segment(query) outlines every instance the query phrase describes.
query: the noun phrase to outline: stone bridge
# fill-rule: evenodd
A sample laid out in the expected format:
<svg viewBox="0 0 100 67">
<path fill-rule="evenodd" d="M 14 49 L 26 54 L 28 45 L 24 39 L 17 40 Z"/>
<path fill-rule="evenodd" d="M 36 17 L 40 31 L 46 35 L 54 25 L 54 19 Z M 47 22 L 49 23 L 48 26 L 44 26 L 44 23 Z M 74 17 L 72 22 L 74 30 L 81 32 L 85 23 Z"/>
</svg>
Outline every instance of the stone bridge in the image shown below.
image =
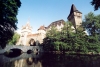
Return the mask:
<svg viewBox="0 0 100 67">
<path fill-rule="evenodd" d="M 42 57 L 43 53 L 44 52 L 40 52 L 40 53 L 36 55 L 37 54 L 31 53 L 32 54 L 22 53 L 20 56 L 12 58 L 8 57 L 6 57 L 6 56 L 2 54 L 1 56 L 0 54 L 0 60 L 3 62 L 0 62 L 0 64 L 4 64 L 8 62 L 12 62 L 13 61 L 23 59 L 21 60 L 25 59 L 30 58 L 30 57 L 38 59 Z"/>
<path fill-rule="evenodd" d="M 3 52 L 7 51 L 11 49 L 15 49 L 14 48 L 20 49 L 24 52 L 27 52 L 29 50 L 33 50 L 33 51 L 37 50 L 39 52 L 43 52 L 43 46 L 24 46 L 20 45 L 22 46 L 16 45 L 7 45 L 5 48 L 0 50 L 0 53 L 5 53 Z"/>
</svg>

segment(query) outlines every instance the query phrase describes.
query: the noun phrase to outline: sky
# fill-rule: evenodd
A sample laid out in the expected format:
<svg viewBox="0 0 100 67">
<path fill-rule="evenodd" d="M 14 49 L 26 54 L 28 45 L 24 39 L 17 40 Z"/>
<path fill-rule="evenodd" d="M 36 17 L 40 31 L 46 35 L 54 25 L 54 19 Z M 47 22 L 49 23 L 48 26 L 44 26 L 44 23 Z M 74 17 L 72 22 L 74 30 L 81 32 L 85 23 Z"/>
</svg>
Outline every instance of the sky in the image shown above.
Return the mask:
<svg viewBox="0 0 100 67">
<path fill-rule="evenodd" d="M 17 17 L 18 21 L 17 28 L 18 26 L 18 30 L 20 30 L 23 25 L 25 25 L 29 20 L 31 27 L 32 25 L 33 31 L 32 29 L 33 33 L 37 32 L 38 28 L 43 25 L 46 27 L 53 22 L 59 20 L 63 19 L 63 20 L 67 21 L 67 18 L 70 12 L 71 6 L 73 3 L 77 9 L 78 10 L 81 12 L 82 12 L 82 20 L 84 20 L 84 15 L 89 14 L 87 13 L 92 12 L 97 15 L 98 14 L 100 14 L 100 9 L 96 11 L 94 11 L 94 7 L 89 3 L 93 0 L 21 0 L 21 4 L 22 3 L 20 8 L 19 9 Z"/>
</svg>

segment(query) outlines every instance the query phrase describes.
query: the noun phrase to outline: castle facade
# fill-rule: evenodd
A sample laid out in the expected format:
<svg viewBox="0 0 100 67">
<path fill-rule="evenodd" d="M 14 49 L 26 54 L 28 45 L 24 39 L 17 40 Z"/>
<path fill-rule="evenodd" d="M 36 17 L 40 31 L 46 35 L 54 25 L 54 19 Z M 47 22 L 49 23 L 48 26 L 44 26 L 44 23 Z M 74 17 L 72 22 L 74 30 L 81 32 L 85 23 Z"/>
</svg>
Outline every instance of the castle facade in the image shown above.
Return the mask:
<svg viewBox="0 0 100 67">
<path fill-rule="evenodd" d="M 40 43 L 42 43 L 44 38 L 46 37 L 46 33 L 48 29 L 49 31 L 52 26 L 53 26 L 57 28 L 58 30 L 62 30 L 61 29 L 64 25 L 65 21 L 62 19 L 51 23 L 48 27 L 43 26 L 45 25 L 41 26 L 40 27 L 37 31 L 37 33 L 33 34 L 32 32 L 32 28 L 29 21 L 28 23 L 27 21 L 26 25 L 22 26 L 21 31 L 20 38 L 17 44 L 17 45 L 21 45 L 30 46 L 29 42 L 32 38 L 33 40 L 34 38 L 35 42 Z M 76 8 L 74 5 L 75 4 L 72 4 L 70 12 L 67 18 L 69 22 L 70 21 L 72 23 L 74 28 L 77 29 L 79 25 L 80 26 L 82 23 L 82 13 L 78 10 Z"/>
</svg>

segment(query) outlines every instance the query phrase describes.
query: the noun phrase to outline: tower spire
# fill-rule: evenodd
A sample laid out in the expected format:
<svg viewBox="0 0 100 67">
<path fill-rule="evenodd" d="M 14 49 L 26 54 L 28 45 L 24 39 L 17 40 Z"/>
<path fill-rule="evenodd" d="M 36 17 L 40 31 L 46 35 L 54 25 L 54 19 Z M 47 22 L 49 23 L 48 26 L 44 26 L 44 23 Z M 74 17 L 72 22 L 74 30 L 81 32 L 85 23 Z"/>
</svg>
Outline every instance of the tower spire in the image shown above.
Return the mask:
<svg viewBox="0 0 100 67">
<path fill-rule="evenodd" d="M 67 18 L 73 25 L 75 29 L 79 27 L 81 25 L 82 21 L 82 13 L 78 10 L 76 8 L 74 4 L 72 4 L 70 11 L 70 12 Z"/>
<path fill-rule="evenodd" d="M 30 18 L 28 18 L 28 20 L 26 24 L 30 24 Z"/>
<path fill-rule="evenodd" d="M 83 14 L 78 10 L 77 9 L 74 4 L 72 4 L 69 16 L 66 18 L 70 19 L 69 18 L 73 12 L 77 12 Z"/>
</svg>

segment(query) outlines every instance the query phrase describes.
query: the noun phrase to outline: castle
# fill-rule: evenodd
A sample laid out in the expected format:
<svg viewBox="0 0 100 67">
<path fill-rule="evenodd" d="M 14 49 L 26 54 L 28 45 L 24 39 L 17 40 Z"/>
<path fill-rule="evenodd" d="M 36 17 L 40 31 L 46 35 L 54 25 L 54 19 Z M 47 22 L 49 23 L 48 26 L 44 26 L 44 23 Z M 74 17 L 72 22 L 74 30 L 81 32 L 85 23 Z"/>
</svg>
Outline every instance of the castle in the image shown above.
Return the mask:
<svg viewBox="0 0 100 67">
<path fill-rule="evenodd" d="M 32 27 L 31 27 L 29 22 L 26 23 L 26 25 L 22 26 L 20 37 L 19 41 L 18 41 L 17 45 L 21 45 L 30 46 L 29 43 L 30 39 L 34 39 L 36 41 L 40 43 L 42 43 L 44 38 L 46 37 L 46 33 L 48 29 L 49 31 L 51 27 L 54 26 L 59 30 L 64 26 L 64 22 L 66 22 L 62 19 L 51 23 L 48 27 L 43 26 L 45 25 L 41 26 L 40 27 L 37 31 L 37 33 L 33 34 L 32 31 Z M 70 12 L 67 18 L 73 25 L 73 26 L 76 30 L 78 27 L 79 26 L 82 24 L 82 13 L 76 9 L 77 8 L 73 5 L 75 4 L 72 4 Z"/>
</svg>

